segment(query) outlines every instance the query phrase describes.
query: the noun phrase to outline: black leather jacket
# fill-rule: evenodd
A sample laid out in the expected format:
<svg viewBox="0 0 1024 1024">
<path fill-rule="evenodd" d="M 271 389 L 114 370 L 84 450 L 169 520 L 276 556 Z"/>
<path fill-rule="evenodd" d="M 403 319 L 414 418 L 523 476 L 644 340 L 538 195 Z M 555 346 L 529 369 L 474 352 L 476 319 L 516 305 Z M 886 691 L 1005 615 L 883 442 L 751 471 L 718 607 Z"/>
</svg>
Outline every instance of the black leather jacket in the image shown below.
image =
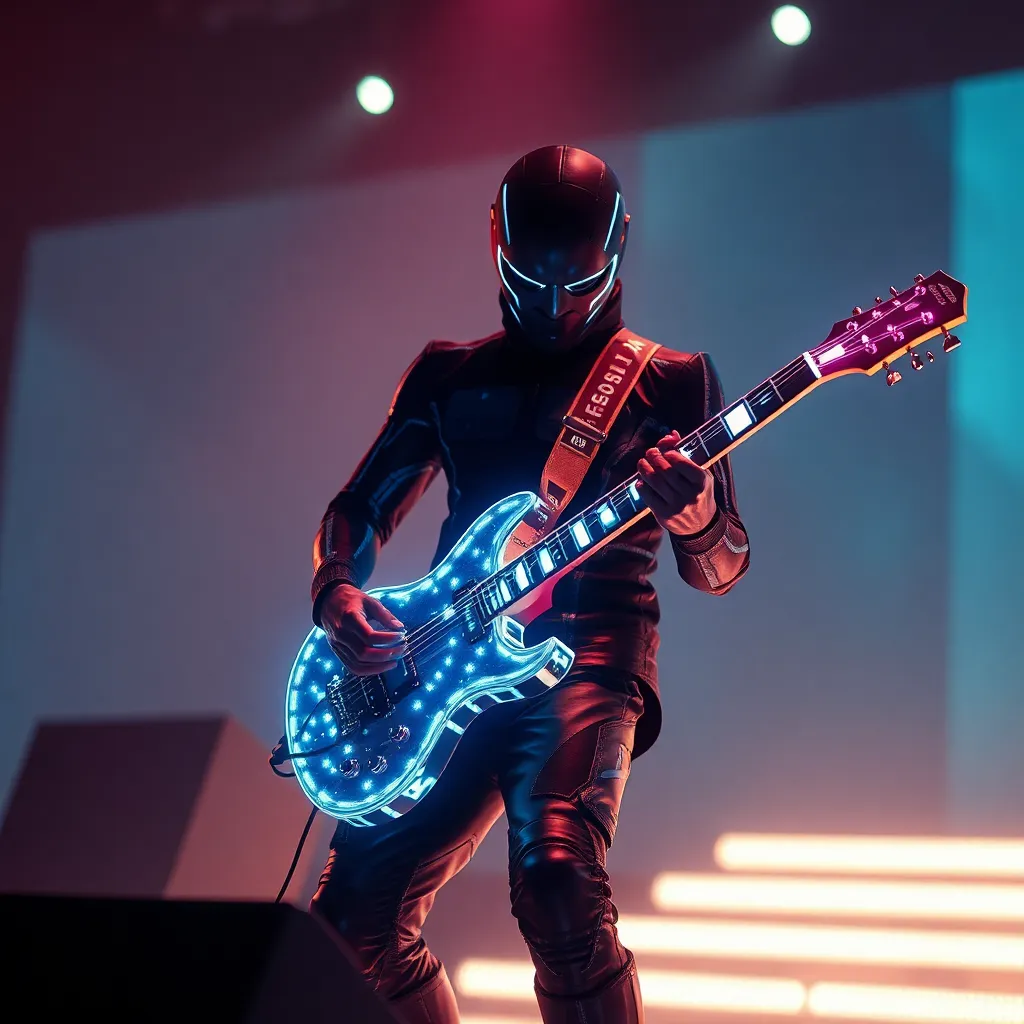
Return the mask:
<svg viewBox="0 0 1024 1024">
<path fill-rule="evenodd" d="M 363 587 L 371 575 L 379 549 L 441 470 L 447 478 L 449 515 L 443 523 L 433 565 L 440 561 L 479 514 L 510 492 L 536 489 L 565 412 L 610 336 L 621 327 L 621 283 L 617 283 L 599 322 L 578 347 L 563 355 L 539 354 L 523 337 L 503 301 L 504 331 L 470 343 L 431 341 L 402 378 L 384 426 L 347 484 L 329 504 L 314 542 L 313 618 L 319 625 L 319 604 L 329 585 L 343 580 Z M 556 634 L 576 652 L 576 666 L 610 666 L 633 674 L 644 684 L 645 712 L 638 726 L 634 758 L 652 745 L 660 729 L 661 711 L 657 696 L 658 600 L 650 580 L 663 531 L 651 515 L 645 517 L 555 584 L 552 607 L 527 627 L 528 644 Z M 684 436 L 723 408 L 720 384 L 711 360 L 703 353 L 688 356 L 662 347 L 653 357 L 627 401 L 574 500 L 560 515 L 565 520 L 633 473 L 642 453 L 675 427 Z M 692 539 L 669 535 L 680 578 L 693 587 L 710 594 L 725 594 L 748 568 L 748 538 L 738 514 L 728 457 L 714 464 L 718 511 L 707 529 Z"/>
</svg>

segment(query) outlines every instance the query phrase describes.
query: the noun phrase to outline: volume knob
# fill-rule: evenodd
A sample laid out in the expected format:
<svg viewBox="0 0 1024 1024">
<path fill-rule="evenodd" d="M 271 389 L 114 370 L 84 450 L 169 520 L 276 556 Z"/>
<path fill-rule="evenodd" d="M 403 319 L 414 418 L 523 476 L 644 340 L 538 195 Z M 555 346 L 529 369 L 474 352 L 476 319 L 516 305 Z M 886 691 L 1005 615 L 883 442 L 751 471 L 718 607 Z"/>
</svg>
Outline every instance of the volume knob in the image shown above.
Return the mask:
<svg viewBox="0 0 1024 1024">
<path fill-rule="evenodd" d="M 374 774 L 379 774 L 387 768 L 387 761 L 383 756 L 375 755 L 370 758 L 368 766 L 370 771 Z"/>
<path fill-rule="evenodd" d="M 360 768 L 359 760 L 352 758 L 348 758 L 341 763 L 340 770 L 344 777 L 349 778 L 354 778 L 359 774 Z"/>
<path fill-rule="evenodd" d="M 389 731 L 389 737 L 392 742 L 399 744 L 407 741 L 410 735 L 410 730 L 405 724 L 392 727 Z"/>
</svg>

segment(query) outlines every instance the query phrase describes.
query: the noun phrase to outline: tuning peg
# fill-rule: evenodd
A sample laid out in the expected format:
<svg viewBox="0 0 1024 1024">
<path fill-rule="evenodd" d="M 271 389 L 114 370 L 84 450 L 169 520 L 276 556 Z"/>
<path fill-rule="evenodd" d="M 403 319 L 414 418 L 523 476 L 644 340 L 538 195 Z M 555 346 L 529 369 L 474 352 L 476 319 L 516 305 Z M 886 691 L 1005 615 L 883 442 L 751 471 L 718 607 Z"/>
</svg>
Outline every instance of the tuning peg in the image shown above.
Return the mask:
<svg viewBox="0 0 1024 1024">
<path fill-rule="evenodd" d="M 916 284 L 922 284 L 925 279 L 923 274 L 917 274 L 913 277 Z"/>
<path fill-rule="evenodd" d="M 943 336 L 943 351 L 948 354 L 955 349 L 960 346 L 961 342 L 959 338 L 951 333 L 944 326 L 941 328 Z"/>
<path fill-rule="evenodd" d="M 852 310 L 852 315 L 859 315 L 863 312 L 862 308 L 858 306 L 854 306 Z"/>
<path fill-rule="evenodd" d="M 886 376 L 886 383 L 888 387 L 891 387 L 902 380 L 902 376 L 899 371 L 889 369 L 889 364 L 883 361 L 882 368 L 887 371 Z"/>
<path fill-rule="evenodd" d="M 912 351 L 910 354 L 911 356 L 911 366 L 916 371 L 923 369 L 923 361 L 917 352 Z"/>
<path fill-rule="evenodd" d="M 876 296 L 874 300 L 876 304 L 881 304 L 882 300 L 881 296 Z"/>
<path fill-rule="evenodd" d="M 895 286 L 891 285 L 889 287 L 890 294 L 894 297 L 898 297 L 899 291 Z"/>
<path fill-rule="evenodd" d="M 934 363 L 935 357 L 931 351 L 926 351 L 926 357 L 929 363 Z"/>
</svg>

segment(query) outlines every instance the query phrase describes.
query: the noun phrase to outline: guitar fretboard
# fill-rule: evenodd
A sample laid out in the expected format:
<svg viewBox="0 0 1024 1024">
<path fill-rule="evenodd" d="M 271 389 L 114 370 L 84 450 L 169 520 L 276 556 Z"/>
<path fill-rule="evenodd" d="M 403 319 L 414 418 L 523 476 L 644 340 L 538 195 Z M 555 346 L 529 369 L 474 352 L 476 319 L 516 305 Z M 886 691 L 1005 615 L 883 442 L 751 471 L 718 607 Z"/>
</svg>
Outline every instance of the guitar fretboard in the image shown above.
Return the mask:
<svg viewBox="0 0 1024 1024">
<path fill-rule="evenodd" d="M 601 542 L 648 511 L 638 492 L 638 475 L 634 474 L 518 557 L 478 584 L 478 598 L 485 618 L 493 617 L 510 607 L 547 579 L 597 549 Z M 724 453 L 800 397 L 815 384 L 821 373 L 812 356 L 804 353 L 681 440 L 677 448 L 689 458 L 705 468 L 721 458 Z"/>
</svg>

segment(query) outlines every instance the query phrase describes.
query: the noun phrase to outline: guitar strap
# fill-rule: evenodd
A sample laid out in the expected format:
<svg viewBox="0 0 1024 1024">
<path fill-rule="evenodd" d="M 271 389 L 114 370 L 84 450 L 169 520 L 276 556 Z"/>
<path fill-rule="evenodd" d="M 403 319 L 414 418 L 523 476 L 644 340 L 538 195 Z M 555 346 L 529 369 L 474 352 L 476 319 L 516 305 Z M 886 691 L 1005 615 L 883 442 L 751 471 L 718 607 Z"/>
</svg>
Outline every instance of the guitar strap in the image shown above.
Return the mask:
<svg viewBox="0 0 1024 1024">
<path fill-rule="evenodd" d="M 651 358 L 660 346 L 638 336 L 623 328 L 611 338 L 595 362 L 588 376 L 562 421 L 563 427 L 543 470 L 539 494 L 541 501 L 535 509 L 525 517 L 510 536 L 503 555 L 506 562 L 544 537 L 554 526 L 560 514 L 571 502 L 624 404 Z"/>
</svg>

